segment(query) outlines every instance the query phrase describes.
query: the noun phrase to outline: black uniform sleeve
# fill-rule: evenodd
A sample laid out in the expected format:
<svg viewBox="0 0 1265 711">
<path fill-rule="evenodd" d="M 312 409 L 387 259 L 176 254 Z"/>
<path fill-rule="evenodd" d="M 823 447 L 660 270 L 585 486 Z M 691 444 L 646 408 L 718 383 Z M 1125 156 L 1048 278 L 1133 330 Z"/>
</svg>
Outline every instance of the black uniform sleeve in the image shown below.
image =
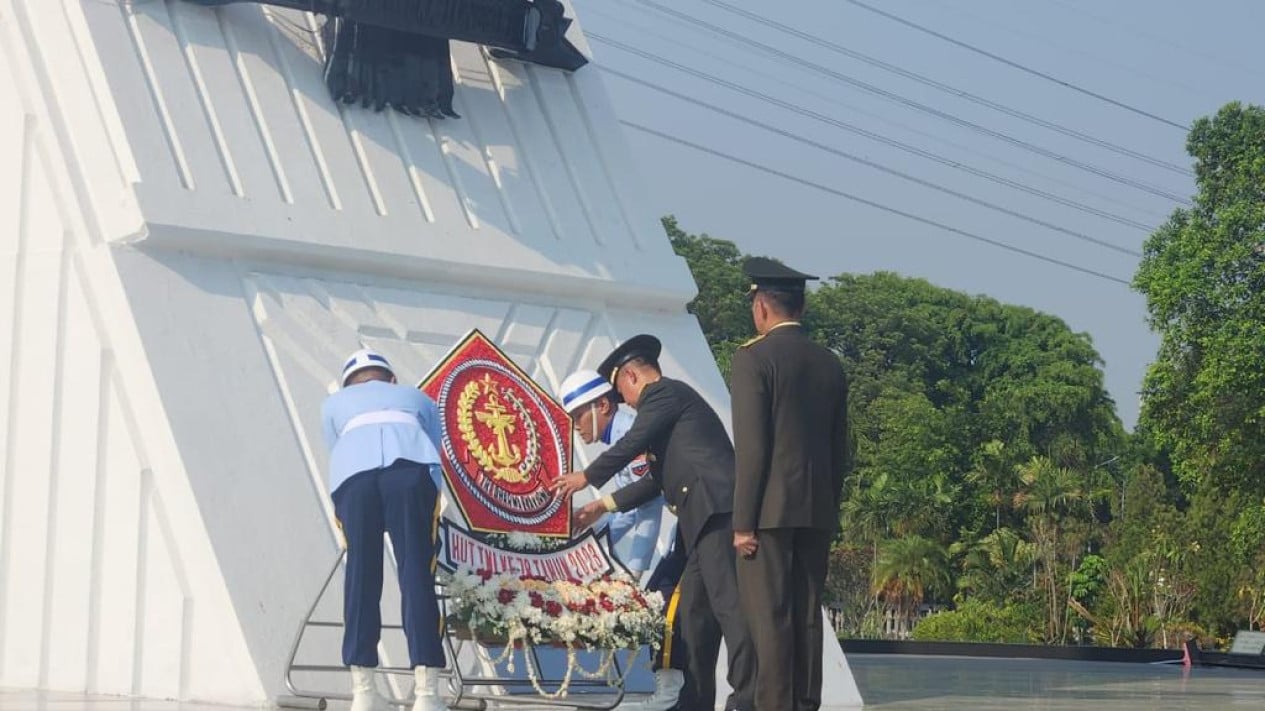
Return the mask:
<svg viewBox="0 0 1265 711">
<path fill-rule="evenodd" d="M 832 430 L 832 468 L 835 478 L 833 482 L 836 510 L 842 503 L 842 492 L 845 478 L 851 467 L 851 452 L 850 429 L 848 425 L 848 405 L 849 395 L 847 379 L 843 378 L 839 402 L 836 409 L 834 426 Z"/>
<path fill-rule="evenodd" d="M 755 531 L 758 525 L 761 505 L 769 475 L 771 404 L 769 388 L 757 356 L 749 350 L 739 349 L 733 356 L 731 367 L 731 392 L 733 433 L 736 466 L 733 511 L 733 530 L 742 532 Z"/>
<path fill-rule="evenodd" d="M 619 512 L 630 511 L 654 499 L 662 493 L 661 488 L 657 480 L 651 476 L 644 476 L 637 481 L 620 488 L 611 494 Z"/>
<path fill-rule="evenodd" d="M 586 478 L 589 484 L 595 487 L 601 487 L 636 457 L 649 449 L 652 442 L 673 425 L 679 415 L 678 399 L 669 387 L 651 384 L 644 390 L 633 425 L 620 439 L 593 461 L 585 471 Z"/>
</svg>

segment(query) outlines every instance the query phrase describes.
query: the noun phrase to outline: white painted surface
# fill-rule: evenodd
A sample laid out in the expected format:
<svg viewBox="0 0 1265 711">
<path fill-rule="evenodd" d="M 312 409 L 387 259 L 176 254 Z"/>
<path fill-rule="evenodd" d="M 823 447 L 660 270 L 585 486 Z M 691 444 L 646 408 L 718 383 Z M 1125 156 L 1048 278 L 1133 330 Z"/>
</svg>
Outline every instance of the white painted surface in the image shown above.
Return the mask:
<svg viewBox="0 0 1265 711">
<path fill-rule="evenodd" d="M 683 307 L 695 292 L 687 270 L 641 203 L 636 173 L 595 70 L 567 73 L 489 60 L 473 45 L 454 44 L 459 121 L 425 121 L 332 104 L 321 82 L 312 17 L 245 4 L 210 11 L 173 0 L 0 0 L 0 114 L 0 476 L 0 685 L 256 705 L 279 693 L 288 646 L 338 548 L 329 515 L 317 411 L 346 352 L 365 344 L 385 351 L 408 381 L 416 381 L 472 326 L 484 330 L 547 389 L 580 364 L 592 366 L 618 339 L 653 331 L 665 341 L 664 371 L 693 383 L 724 414 L 728 396 L 697 325 Z M 831 697 L 842 705 L 858 699 L 848 677 Z M 839 653 L 827 660 L 827 681 L 835 682 L 846 663 Z"/>
<path fill-rule="evenodd" d="M 0 109 L 2 228 L 0 232 L 0 334 L 0 589 L 0 685 L 150 696 L 251 701 L 267 693 L 249 654 L 222 574 L 170 433 L 109 252 L 100 245 L 101 234 L 135 235 L 144 223 L 126 185 L 126 157 L 112 150 L 109 130 L 91 73 L 86 70 L 71 7 L 57 2 L 7 2 L 0 6 L 0 90 L 8 99 Z"/>
</svg>

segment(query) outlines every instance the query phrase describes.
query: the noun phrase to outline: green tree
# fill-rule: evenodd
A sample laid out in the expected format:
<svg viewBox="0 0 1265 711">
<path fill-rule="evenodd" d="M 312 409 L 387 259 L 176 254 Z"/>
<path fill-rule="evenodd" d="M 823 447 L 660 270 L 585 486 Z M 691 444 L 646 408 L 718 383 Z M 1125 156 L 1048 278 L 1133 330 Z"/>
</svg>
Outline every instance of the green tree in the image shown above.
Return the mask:
<svg viewBox="0 0 1265 711">
<path fill-rule="evenodd" d="M 688 306 L 689 311 L 697 318 L 724 378 L 728 380 L 730 362 L 734 348 L 754 335 L 750 306 L 744 296 L 749 282 L 742 269 L 745 257 L 732 242 L 711 237 L 706 234 L 691 235 L 680 228 L 675 217 L 666 215 L 661 221 L 675 252 L 686 260 L 698 288 L 698 295 Z"/>
<path fill-rule="evenodd" d="M 951 567 L 946 549 L 934 541 L 915 535 L 890 540 L 881 545 L 875 567 L 874 589 L 888 607 L 896 613 L 901 625 L 900 633 L 907 632 L 913 625 L 923 602 L 949 592 L 951 585 Z"/>
<path fill-rule="evenodd" d="M 1165 483 L 1162 473 L 1153 466 L 1141 465 L 1129 473 L 1117 501 L 1113 502 L 1116 509 L 1116 515 L 1109 526 L 1110 544 L 1107 557 L 1114 563 L 1123 564 L 1141 554 L 1153 546 L 1155 533 L 1159 531 L 1172 534 L 1183 530 L 1184 525 L 1181 514 L 1172 502 L 1173 498 Z"/>
<path fill-rule="evenodd" d="M 1066 535 L 1075 522 L 1089 518 L 1089 498 L 1084 489 L 1083 477 L 1073 470 L 1059 466 L 1047 457 L 1035 457 L 1019 470 L 1022 488 L 1015 496 L 1015 507 L 1025 513 L 1039 568 L 1041 585 L 1046 602 L 1047 621 L 1045 638 L 1048 643 L 1065 642 L 1068 592 L 1063 583 L 1078 548 Z"/>
<path fill-rule="evenodd" d="M 812 292 L 806 322 L 816 338 L 839 354 L 852 381 L 852 419 L 857 440 L 854 480 L 847 491 L 861 495 L 883 475 L 891 492 L 915 488 L 912 484 L 941 475 L 956 499 L 938 526 L 912 529 L 945 542 L 952 536 L 971 538 L 1016 521 L 1004 519 L 1018 484 L 1012 465 L 1038 454 L 1057 456 L 1060 462 L 1099 461 L 1120 451 L 1125 435 L 1102 383 L 1101 362 L 1088 338 L 1048 315 L 937 287 L 925 281 L 880 272 L 871 276 L 840 275 Z M 986 452 L 985 442 L 1002 442 Z M 895 521 L 880 519 L 889 530 Z M 885 535 L 876 530 L 866 540 Z"/>
<path fill-rule="evenodd" d="M 1197 191 L 1192 208 L 1178 210 L 1148 239 L 1134 285 L 1146 298 L 1150 324 L 1161 336 L 1160 350 L 1145 379 L 1142 418 L 1171 452 L 1176 473 L 1190 488 L 1202 482 L 1265 494 L 1265 336 L 1265 183 L 1265 108 L 1231 102 L 1211 118 L 1201 118 L 1193 124 L 1185 147 L 1195 161 Z"/>
<path fill-rule="evenodd" d="M 962 573 L 957 580 L 960 599 L 978 598 L 1000 605 L 1025 597 L 1032 586 L 1036 556 L 1035 547 L 1019 532 L 1010 528 L 999 528 L 977 541 L 965 541 L 954 544 L 950 551 L 962 556 Z"/>
<path fill-rule="evenodd" d="M 850 381 L 854 465 L 845 485 L 838 550 L 850 550 L 830 573 L 843 589 L 856 590 L 850 564 L 866 566 L 863 578 L 879 584 L 869 590 L 909 622 L 925 594 L 950 595 L 957 577 L 959 604 L 978 594 L 1002 610 L 1015 601 L 1054 620 L 1050 639 L 1063 639 L 1067 577 L 1085 551 L 1102 537 L 1110 508 L 1092 509 L 1102 493 L 1122 493 L 1103 462 L 1135 457 L 1103 384 L 1102 363 L 1090 339 L 1051 315 L 888 273 L 834 276 L 809 293 L 805 324 L 814 338 L 837 354 Z M 753 334 L 741 265 L 746 257 L 731 242 L 685 232 L 671 216 L 663 221 L 677 253 L 686 259 L 699 288 L 691 305 L 723 374 L 736 347 Z M 1024 481 L 1018 465 L 1038 456 L 1066 487 L 1059 492 L 1046 491 L 1047 481 Z M 894 574 L 898 562 L 915 572 L 917 561 L 938 560 L 936 575 Z M 866 630 L 875 617 L 853 609 L 857 628 Z M 912 554 L 919 547 L 941 551 L 920 559 Z"/>
<path fill-rule="evenodd" d="M 867 546 L 840 544 L 832 547 L 829 558 L 828 573 L 824 595 L 825 603 L 832 611 L 836 628 L 843 636 L 855 636 L 860 635 L 864 618 L 873 609 L 875 600 L 872 593 L 870 574 L 874 561 L 872 549 Z"/>
<path fill-rule="evenodd" d="M 987 505 L 994 510 L 993 530 L 1001 529 L 1001 518 L 1003 509 L 1010 510 L 1010 502 L 1013 492 L 1017 489 L 1018 477 L 1015 466 L 1011 461 L 1005 449 L 1005 443 L 999 440 L 988 440 L 979 447 L 971 470 L 966 474 L 966 481 L 980 490 Z"/>
</svg>

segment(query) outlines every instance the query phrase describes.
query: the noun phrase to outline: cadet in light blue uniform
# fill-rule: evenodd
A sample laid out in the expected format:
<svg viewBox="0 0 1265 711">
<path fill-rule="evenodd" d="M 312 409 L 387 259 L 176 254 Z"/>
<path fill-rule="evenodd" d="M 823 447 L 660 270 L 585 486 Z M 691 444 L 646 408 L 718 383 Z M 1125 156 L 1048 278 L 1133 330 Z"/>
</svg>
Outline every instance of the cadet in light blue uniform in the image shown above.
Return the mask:
<svg viewBox="0 0 1265 711">
<path fill-rule="evenodd" d="M 581 370 L 564 380 L 561 389 L 561 404 L 571 415 L 576 432 L 587 445 L 599 441 L 607 445 L 619 440 L 632 426 L 636 414 L 622 409 L 610 398 L 611 385 L 595 371 Z M 650 567 L 656 551 L 664 505 L 664 499 L 660 496 L 632 511 L 608 514 L 603 523 L 609 527 L 611 543 L 621 561 L 638 581 Z M 609 485 L 612 491 L 631 484 L 649 475 L 649 465 L 643 454 L 613 477 Z"/>
<path fill-rule="evenodd" d="M 623 556 L 623 560 L 636 579 L 640 580 L 644 572 L 650 568 L 659 537 L 660 527 L 665 502 L 661 496 L 631 511 L 611 513 L 608 525 L 612 541 Z M 599 438 L 603 444 L 609 445 L 620 439 L 632 426 L 636 416 L 625 409 L 617 408 Z M 612 491 L 630 484 L 649 474 L 649 464 L 643 456 L 636 459 L 612 478 Z"/>
<path fill-rule="evenodd" d="M 395 554 L 402 599 L 403 625 L 415 678 L 415 711 L 445 711 L 446 706 L 438 691 L 438 672 L 446 665 L 441 635 L 443 631 L 435 589 L 438 514 L 441 476 L 437 447 L 441 442 L 441 424 L 437 404 L 419 389 L 398 385 L 390 364 L 382 355 L 363 349 L 352 355 L 343 367 L 342 389 L 329 396 L 322 405 L 323 434 L 330 451 L 330 491 L 347 548 L 344 600 L 343 662 L 351 669 L 353 681 L 352 711 L 385 711 L 390 708 L 374 687 L 372 669 L 377 666 L 381 625 L 380 600 L 383 581 L 383 533 L 389 532 Z"/>
</svg>

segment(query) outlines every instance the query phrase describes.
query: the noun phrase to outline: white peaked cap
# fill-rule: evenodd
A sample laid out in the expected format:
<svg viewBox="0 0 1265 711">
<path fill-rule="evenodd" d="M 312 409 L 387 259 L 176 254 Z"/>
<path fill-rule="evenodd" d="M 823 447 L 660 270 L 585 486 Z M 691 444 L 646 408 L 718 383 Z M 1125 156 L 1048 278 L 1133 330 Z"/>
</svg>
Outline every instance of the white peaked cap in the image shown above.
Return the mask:
<svg viewBox="0 0 1265 711">
<path fill-rule="evenodd" d="M 382 368 L 394 375 L 394 371 L 386 358 L 380 354 L 370 349 L 361 349 L 352 354 L 343 366 L 341 384 L 345 387 L 349 378 L 358 371 L 372 367 Z"/>
<path fill-rule="evenodd" d="M 564 379 L 559 389 L 560 400 L 563 407 L 566 411 L 571 412 L 577 408 L 593 401 L 612 390 L 611 384 L 594 370 L 580 370 L 570 375 Z"/>
</svg>

